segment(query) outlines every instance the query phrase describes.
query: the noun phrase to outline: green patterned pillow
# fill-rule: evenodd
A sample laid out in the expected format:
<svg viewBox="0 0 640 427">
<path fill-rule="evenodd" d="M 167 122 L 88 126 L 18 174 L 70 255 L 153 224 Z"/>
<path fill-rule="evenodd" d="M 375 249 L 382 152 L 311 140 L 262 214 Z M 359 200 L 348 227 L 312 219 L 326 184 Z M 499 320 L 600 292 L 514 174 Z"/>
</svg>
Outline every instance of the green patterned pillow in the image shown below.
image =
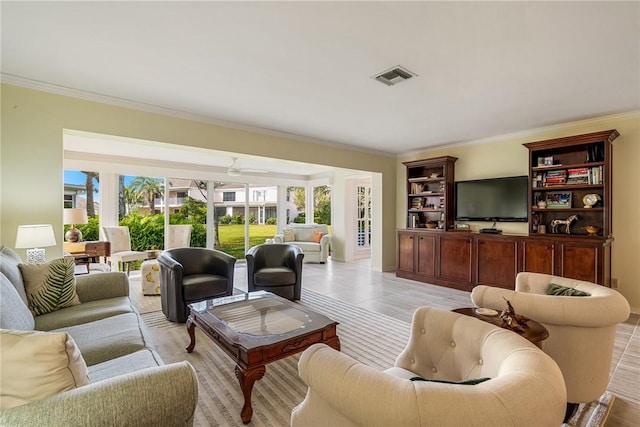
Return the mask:
<svg viewBox="0 0 640 427">
<path fill-rule="evenodd" d="M 561 296 L 590 296 L 590 294 L 573 288 L 567 287 L 552 283 L 550 283 L 547 288 L 545 293 L 548 295 Z"/>
<path fill-rule="evenodd" d="M 75 270 L 74 260 L 61 258 L 49 262 L 44 264 L 19 264 L 25 286 L 29 308 L 35 316 L 44 314 L 55 311 L 62 308 L 80 304 L 80 301 L 76 293 Z"/>
</svg>

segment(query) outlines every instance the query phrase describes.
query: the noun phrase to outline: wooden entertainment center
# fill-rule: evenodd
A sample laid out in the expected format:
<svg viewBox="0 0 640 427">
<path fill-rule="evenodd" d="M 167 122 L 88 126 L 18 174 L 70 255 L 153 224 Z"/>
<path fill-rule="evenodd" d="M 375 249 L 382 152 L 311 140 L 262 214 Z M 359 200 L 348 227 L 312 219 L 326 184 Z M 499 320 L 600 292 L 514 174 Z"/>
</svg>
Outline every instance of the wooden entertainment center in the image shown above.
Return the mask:
<svg viewBox="0 0 640 427">
<path fill-rule="evenodd" d="M 398 243 L 397 276 L 468 291 L 480 284 L 514 289 L 516 273 L 523 271 L 544 273 L 573 278 L 611 286 L 610 268 L 612 233 L 611 209 L 612 141 L 620 134 L 615 130 L 598 132 L 523 144 L 529 150 L 528 179 L 528 234 L 518 235 L 476 233 L 457 229 L 454 223 L 454 157 L 441 157 L 404 163 L 407 169 L 407 228 L 398 230 Z"/>
</svg>

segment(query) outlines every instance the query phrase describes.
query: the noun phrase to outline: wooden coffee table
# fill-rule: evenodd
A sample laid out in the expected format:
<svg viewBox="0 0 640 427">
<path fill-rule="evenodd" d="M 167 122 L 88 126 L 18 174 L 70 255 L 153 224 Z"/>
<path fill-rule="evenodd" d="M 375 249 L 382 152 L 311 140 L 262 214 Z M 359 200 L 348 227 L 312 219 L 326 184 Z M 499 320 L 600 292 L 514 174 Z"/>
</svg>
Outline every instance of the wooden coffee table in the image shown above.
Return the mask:
<svg viewBox="0 0 640 427">
<path fill-rule="evenodd" d="M 196 345 L 195 326 L 199 327 L 206 335 L 232 358 L 236 364 L 235 370 L 244 398 L 244 405 L 241 411 L 241 418 L 244 424 L 249 423 L 252 417 L 251 395 L 254 383 L 263 377 L 267 364 L 301 352 L 315 343 L 324 343 L 340 351 L 340 342 L 335 330 L 338 323 L 301 305 L 264 291 L 259 291 L 204 301 L 199 303 L 190 304 L 190 315 L 187 321 L 187 329 L 191 340 L 187 350 L 190 354 Z"/>
<path fill-rule="evenodd" d="M 467 307 L 451 310 L 454 312 L 474 317 L 484 321 L 514 332 L 522 336 L 540 348 L 541 348 L 541 342 L 548 338 L 549 334 L 547 329 L 539 323 L 531 319 L 526 323 L 527 327 L 523 332 L 515 331 L 504 324 L 498 315 L 494 316 L 488 316 L 477 313 L 475 307 Z"/>
</svg>

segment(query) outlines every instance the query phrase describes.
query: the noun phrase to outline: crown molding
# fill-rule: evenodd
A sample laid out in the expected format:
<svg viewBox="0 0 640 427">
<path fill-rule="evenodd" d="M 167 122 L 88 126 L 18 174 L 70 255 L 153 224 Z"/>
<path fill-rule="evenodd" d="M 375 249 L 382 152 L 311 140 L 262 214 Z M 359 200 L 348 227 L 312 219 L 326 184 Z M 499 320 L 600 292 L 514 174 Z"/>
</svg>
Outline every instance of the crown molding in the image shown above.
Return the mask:
<svg viewBox="0 0 640 427">
<path fill-rule="evenodd" d="M 423 154 L 427 152 L 436 151 L 449 148 L 454 148 L 515 140 L 537 138 L 539 134 L 588 126 L 600 123 L 606 123 L 617 120 L 622 120 L 636 118 L 640 119 L 640 109 L 630 111 L 595 117 L 541 127 L 505 134 L 483 138 L 464 141 L 459 141 L 425 148 L 405 153 L 399 156 L 404 158 Z"/>
<path fill-rule="evenodd" d="M 217 119 L 212 117 L 134 101 L 123 98 L 115 97 L 93 92 L 85 91 L 4 73 L 0 73 L 0 83 L 7 84 L 64 96 L 107 104 L 125 108 L 210 124 L 233 129 L 251 132 L 313 144 L 382 156 L 392 158 L 397 157 L 395 153 L 379 150 L 370 149 L 322 139 L 277 130 Z"/>
</svg>

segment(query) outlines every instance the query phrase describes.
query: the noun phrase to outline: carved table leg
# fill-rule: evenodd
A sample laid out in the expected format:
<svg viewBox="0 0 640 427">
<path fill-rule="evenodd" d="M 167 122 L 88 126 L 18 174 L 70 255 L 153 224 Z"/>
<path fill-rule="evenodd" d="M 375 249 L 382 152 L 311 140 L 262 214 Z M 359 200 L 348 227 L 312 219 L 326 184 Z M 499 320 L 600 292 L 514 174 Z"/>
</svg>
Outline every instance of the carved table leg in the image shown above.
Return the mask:
<svg viewBox="0 0 640 427">
<path fill-rule="evenodd" d="M 195 346 L 196 341 L 195 334 L 195 324 L 191 316 L 187 319 L 187 320 L 186 324 L 188 333 L 190 337 L 190 343 L 186 348 L 187 352 L 190 353 L 192 352 Z"/>
<path fill-rule="evenodd" d="M 239 380 L 244 399 L 244 404 L 241 413 L 241 418 L 243 423 L 246 424 L 250 422 L 252 417 L 253 412 L 251 404 L 251 397 L 252 391 L 255 381 L 261 379 L 265 373 L 266 369 L 264 365 L 261 365 L 244 370 L 238 366 L 235 367 L 235 374 Z"/>
</svg>

